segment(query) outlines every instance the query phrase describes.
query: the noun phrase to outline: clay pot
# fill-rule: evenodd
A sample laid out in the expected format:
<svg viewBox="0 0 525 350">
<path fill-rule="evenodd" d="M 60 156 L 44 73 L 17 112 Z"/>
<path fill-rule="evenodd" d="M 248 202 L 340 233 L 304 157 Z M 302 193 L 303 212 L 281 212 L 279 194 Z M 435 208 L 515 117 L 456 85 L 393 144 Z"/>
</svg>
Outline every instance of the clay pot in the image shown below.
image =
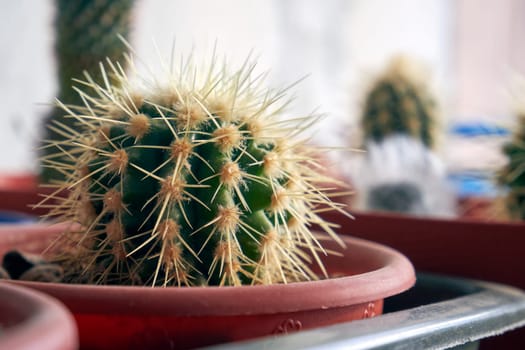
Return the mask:
<svg viewBox="0 0 525 350">
<path fill-rule="evenodd" d="M 466 277 L 511 285 L 525 289 L 525 265 L 523 261 L 523 247 L 525 247 L 525 223 L 509 222 L 483 222 L 478 220 L 458 219 L 445 219 L 425 218 L 393 214 L 367 213 L 354 212 L 355 220 L 350 219 L 338 213 L 327 213 L 323 214 L 326 220 L 340 225 L 338 232 L 343 234 L 349 231 L 353 236 L 387 245 L 398 250 L 409 258 L 418 271 L 422 271 L 443 274 Z"/>
<path fill-rule="evenodd" d="M 40 349 L 45 350 L 58 349 L 65 350 L 78 348 L 78 338 L 76 326 L 73 317 L 65 307 L 54 299 L 39 292 L 0 281 L 0 349 L 18 350 L 23 349 Z"/>
<path fill-rule="evenodd" d="M 34 209 L 31 207 L 43 199 L 39 194 L 40 191 L 37 178 L 34 174 L 26 173 L 21 173 L 19 174 L 0 174 L 0 210 L 24 213 L 34 215 L 40 215 L 44 214 L 48 211 L 44 209 Z"/>
<path fill-rule="evenodd" d="M 62 233 L 69 224 L 52 224 L 44 222 L 27 222 L 29 223 L 9 224 L 0 225 L 0 257 L 1 259 L 8 250 L 20 250 L 25 252 L 38 254 L 45 250 L 60 233 Z"/>
<path fill-rule="evenodd" d="M 477 219 L 447 219 L 425 218 L 397 214 L 353 212 L 354 220 L 332 211 L 322 214 L 326 220 L 340 225 L 338 232 L 343 234 L 349 232 L 354 236 L 384 244 L 396 249 L 409 258 L 417 270 L 453 276 L 458 276 L 501 283 L 525 289 L 525 265 L 523 261 L 525 242 L 525 223 L 498 221 L 481 221 Z M 501 336 L 488 339 L 482 343 L 482 348 L 493 349 L 521 349 L 525 335 L 525 329 L 519 329 Z"/>
<path fill-rule="evenodd" d="M 24 173 L 6 174 L 0 174 L 0 211 L 29 215 L 36 219 L 49 213 L 49 207 L 57 202 L 52 199 L 48 199 L 44 205 L 36 206 L 47 196 L 52 195 L 56 197 L 66 197 L 66 191 L 56 194 L 56 189 L 45 185 L 41 184 L 37 175 L 30 173 Z"/>
<path fill-rule="evenodd" d="M 81 347 L 101 349 L 128 348 L 190 348 L 276 334 L 280 334 L 375 316 L 381 314 L 384 298 L 401 292 L 411 287 L 416 280 L 412 265 L 406 258 L 392 249 L 367 241 L 345 237 L 346 248 L 342 249 L 334 243 L 326 242 L 325 247 L 342 252 L 341 256 L 330 255 L 323 261 L 332 278 L 318 281 L 265 286 L 164 288 L 107 286 L 93 286 L 31 282 L 11 282 L 44 292 L 59 299 L 72 311 L 78 324 Z M 49 240 L 45 233 L 29 232 L 27 240 Z M 7 238 L 0 234 L 0 252 L 6 250 Z"/>
</svg>

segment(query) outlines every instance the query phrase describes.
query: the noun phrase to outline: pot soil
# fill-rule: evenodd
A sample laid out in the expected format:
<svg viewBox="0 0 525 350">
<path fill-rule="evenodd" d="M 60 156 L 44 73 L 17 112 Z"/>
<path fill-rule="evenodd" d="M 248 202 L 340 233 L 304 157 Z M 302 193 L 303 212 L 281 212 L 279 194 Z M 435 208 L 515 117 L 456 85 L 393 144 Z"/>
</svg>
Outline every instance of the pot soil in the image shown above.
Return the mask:
<svg viewBox="0 0 525 350">
<path fill-rule="evenodd" d="M 325 248 L 338 251 L 343 255 L 329 255 L 323 261 L 332 278 L 325 280 L 265 286 L 164 288 L 118 286 L 99 286 L 13 281 L 12 283 L 36 289 L 58 298 L 72 311 L 78 325 L 81 347 L 101 349 L 128 348 L 169 348 L 184 349 L 271 335 L 281 334 L 374 316 L 382 313 L 383 299 L 406 290 L 414 284 L 415 278 L 413 267 L 403 255 L 387 247 L 359 239 L 345 237 L 346 248 L 341 248 L 334 242 L 326 241 Z M 26 232 L 27 241 L 42 243 L 40 248 L 47 246 L 54 233 Z M 8 235 L 0 235 L 0 254 L 10 249 Z M 29 253 L 38 251 L 35 244 Z"/>
</svg>

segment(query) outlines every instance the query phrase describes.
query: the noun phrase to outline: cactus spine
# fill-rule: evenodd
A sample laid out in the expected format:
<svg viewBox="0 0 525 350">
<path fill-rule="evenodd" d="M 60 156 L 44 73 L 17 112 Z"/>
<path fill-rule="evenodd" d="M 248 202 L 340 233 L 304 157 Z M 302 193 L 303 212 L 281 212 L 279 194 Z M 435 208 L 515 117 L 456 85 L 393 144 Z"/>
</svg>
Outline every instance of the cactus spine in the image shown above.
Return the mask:
<svg viewBox="0 0 525 350">
<path fill-rule="evenodd" d="M 51 215 L 60 215 L 62 219 L 81 223 L 84 229 L 65 232 L 60 241 L 70 247 L 54 257 L 66 267 L 67 281 L 108 284 L 136 284 L 158 286 L 267 284 L 315 279 L 316 275 L 309 267 L 311 260 L 321 267 L 320 254 L 325 252 L 310 229 L 315 224 L 337 239 L 330 225 L 318 215 L 327 208 L 342 211 L 341 205 L 332 202 L 324 190 L 332 180 L 320 174 L 313 152 L 300 135 L 306 125 L 311 124 L 312 116 L 289 121 L 279 120 L 279 115 L 288 102 L 285 98 L 285 90 L 266 90 L 261 88 L 262 76 L 251 78 L 255 65 L 247 61 L 239 70 L 231 72 L 213 58 L 209 68 L 198 70 L 191 59 L 169 69 L 167 84 L 160 84 L 158 79 L 130 80 L 118 64 L 109 63 L 102 75 L 112 74 L 117 83 L 100 85 L 90 79 L 82 83 L 89 92 L 79 90 L 84 105 L 75 107 L 60 105 L 76 123 L 75 127 L 57 124 L 67 139 L 58 148 L 71 150 L 47 159 L 48 163 L 67 175 L 65 182 L 57 187 L 53 200 L 66 188 L 70 193 L 52 209 Z M 75 159 L 77 163 L 61 162 L 64 155 Z M 128 63 L 133 67 L 131 56 Z"/>
<path fill-rule="evenodd" d="M 129 33 L 133 0 L 81 0 L 75 1 L 55 0 L 56 7 L 55 30 L 56 35 L 55 50 L 57 62 L 58 86 L 59 90 L 58 97 L 64 104 L 81 104 L 82 100 L 72 87 L 74 79 L 82 78 L 84 71 L 96 72 L 100 63 L 108 58 L 113 61 L 121 59 L 126 48 L 122 41 L 118 39 L 117 33 L 127 39 Z M 54 119 L 69 126 L 71 119 L 66 118 L 61 108 L 54 108 L 43 123 L 47 126 L 51 125 Z M 48 182 L 55 178 L 64 176 L 53 169 L 55 168 L 42 168 L 42 177 L 44 181 Z M 63 139 L 62 133 L 52 127 L 45 131 L 47 140 L 59 141 Z M 53 154 L 58 150 L 50 143 L 43 151 L 44 155 Z M 102 78 L 98 73 L 92 76 L 95 81 L 102 82 Z"/>
<path fill-rule="evenodd" d="M 414 70 L 410 61 L 403 57 L 397 57 L 392 61 L 387 69 L 373 84 L 367 95 L 361 121 L 365 139 L 380 142 L 389 135 L 396 134 L 406 134 L 417 139 L 431 149 L 434 144 L 433 130 L 435 121 L 435 103 L 421 77 Z"/>
<path fill-rule="evenodd" d="M 499 175 L 499 182 L 508 187 L 508 193 L 506 199 L 506 205 L 511 218 L 518 220 L 525 220 L 525 111 L 518 116 L 518 125 L 512 140 L 505 144 L 503 151 L 508 159 L 508 163 L 501 171 Z"/>
</svg>

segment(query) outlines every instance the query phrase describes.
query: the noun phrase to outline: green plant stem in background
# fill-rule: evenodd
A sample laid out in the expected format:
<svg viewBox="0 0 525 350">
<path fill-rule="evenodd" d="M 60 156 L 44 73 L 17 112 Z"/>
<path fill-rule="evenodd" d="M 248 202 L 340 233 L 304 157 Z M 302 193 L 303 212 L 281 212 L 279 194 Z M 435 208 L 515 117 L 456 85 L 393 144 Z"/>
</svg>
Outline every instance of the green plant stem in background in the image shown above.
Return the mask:
<svg viewBox="0 0 525 350">
<path fill-rule="evenodd" d="M 133 0 L 56 0 L 55 35 L 55 52 L 57 65 L 58 97 L 64 104 L 82 104 L 81 97 L 72 89 L 73 79 L 82 79 L 85 71 L 89 71 L 96 82 L 102 83 L 102 78 L 100 74 L 99 63 L 104 61 L 108 58 L 113 61 L 121 60 L 127 46 L 118 38 L 118 34 L 125 38 L 129 37 Z M 76 121 L 66 117 L 62 109 L 55 107 L 45 119 L 44 124 L 45 140 L 60 142 L 64 137 L 63 133 L 56 129 L 57 122 L 64 125 L 73 126 Z M 45 182 L 63 178 L 64 174 L 58 172 L 54 166 L 41 168 L 41 178 Z M 59 151 L 52 142 L 42 151 L 44 157 L 51 155 Z"/>
<path fill-rule="evenodd" d="M 525 220 L 525 113 L 518 115 L 518 125 L 511 141 L 504 145 L 503 151 L 508 159 L 508 163 L 501 171 L 499 175 L 499 182 L 508 187 L 508 191 L 506 199 L 506 205 L 511 218 L 518 220 Z"/>
</svg>

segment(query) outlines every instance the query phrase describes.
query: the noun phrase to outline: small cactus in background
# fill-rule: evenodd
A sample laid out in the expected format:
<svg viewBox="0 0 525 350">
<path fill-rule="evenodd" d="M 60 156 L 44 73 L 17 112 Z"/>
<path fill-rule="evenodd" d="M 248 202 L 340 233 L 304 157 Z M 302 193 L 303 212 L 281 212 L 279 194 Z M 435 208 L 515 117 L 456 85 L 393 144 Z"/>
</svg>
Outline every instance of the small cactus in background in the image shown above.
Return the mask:
<svg viewBox="0 0 525 350">
<path fill-rule="evenodd" d="M 82 100 L 72 87 L 74 79 L 82 78 L 84 71 L 96 72 L 100 62 L 108 58 L 114 61 L 122 58 L 126 48 L 122 41 L 118 38 L 117 34 L 127 38 L 130 30 L 131 12 L 134 0 L 79 0 L 75 1 L 61 0 L 55 0 L 56 9 L 55 26 L 55 51 L 57 63 L 59 98 L 64 104 L 81 104 Z M 55 120 L 67 125 L 71 120 L 65 117 L 63 111 L 59 108 L 54 108 L 44 122 L 45 127 L 51 125 L 51 121 Z M 42 179 L 46 182 L 64 176 L 51 167 L 44 167 L 42 171 Z M 44 139 L 60 142 L 64 137 L 62 133 L 54 128 L 48 128 Z M 44 156 L 57 152 L 57 147 L 52 143 L 43 149 Z M 91 77 L 97 82 L 102 83 L 102 76 L 96 74 Z"/>
<path fill-rule="evenodd" d="M 508 193 L 506 199 L 506 205 L 511 218 L 519 220 L 525 220 L 525 111 L 518 116 L 518 125 L 512 140 L 504 146 L 503 151 L 508 159 L 508 163 L 501 171 L 499 175 L 499 182 L 508 187 Z"/>
<path fill-rule="evenodd" d="M 156 79 L 129 78 L 119 64 L 110 62 L 102 70 L 103 77 L 112 76 L 114 84 L 107 78 L 101 86 L 88 77 L 79 93 L 83 104 L 79 106 L 60 105 L 75 124 L 54 123 L 66 139 L 57 146 L 62 152 L 44 160 L 68 176 L 48 199 L 57 203 L 49 214 L 63 220 L 80 223 L 83 228 L 66 231 L 58 241 L 59 248 L 52 258 L 65 268 L 65 281 L 79 283 L 148 285 L 154 286 L 227 285 L 284 283 L 314 279 L 318 276 L 309 266 L 313 261 L 326 276 L 319 256 L 326 253 L 311 229 L 314 224 L 340 242 L 332 229 L 333 225 L 324 221 L 318 214 L 330 209 L 344 212 L 341 205 L 331 201 L 327 192 L 335 181 L 324 175 L 314 158 L 314 151 L 299 135 L 317 119 L 312 116 L 280 121 L 279 116 L 289 101 L 285 99 L 285 90 L 266 90 L 260 87 L 264 76 L 251 77 L 255 65 L 247 62 L 238 70 L 233 72 L 213 58 L 209 67 L 199 70 L 190 58 L 170 67 L 165 84 Z M 127 57 L 129 66 L 136 70 L 131 57 Z M 65 189 L 68 194 L 64 199 L 60 195 Z M 66 157 L 76 162 L 62 161 Z"/>
<path fill-rule="evenodd" d="M 390 64 L 386 71 L 375 81 L 367 94 L 361 122 L 365 139 L 380 142 L 388 136 L 396 134 L 405 134 L 422 141 L 427 147 L 432 148 L 435 142 L 433 132 L 435 121 L 435 102 L 425 85 L 424 77 L 415 72 L 412 62 L 403 57 L 397 57 Z"/>
</svg>

